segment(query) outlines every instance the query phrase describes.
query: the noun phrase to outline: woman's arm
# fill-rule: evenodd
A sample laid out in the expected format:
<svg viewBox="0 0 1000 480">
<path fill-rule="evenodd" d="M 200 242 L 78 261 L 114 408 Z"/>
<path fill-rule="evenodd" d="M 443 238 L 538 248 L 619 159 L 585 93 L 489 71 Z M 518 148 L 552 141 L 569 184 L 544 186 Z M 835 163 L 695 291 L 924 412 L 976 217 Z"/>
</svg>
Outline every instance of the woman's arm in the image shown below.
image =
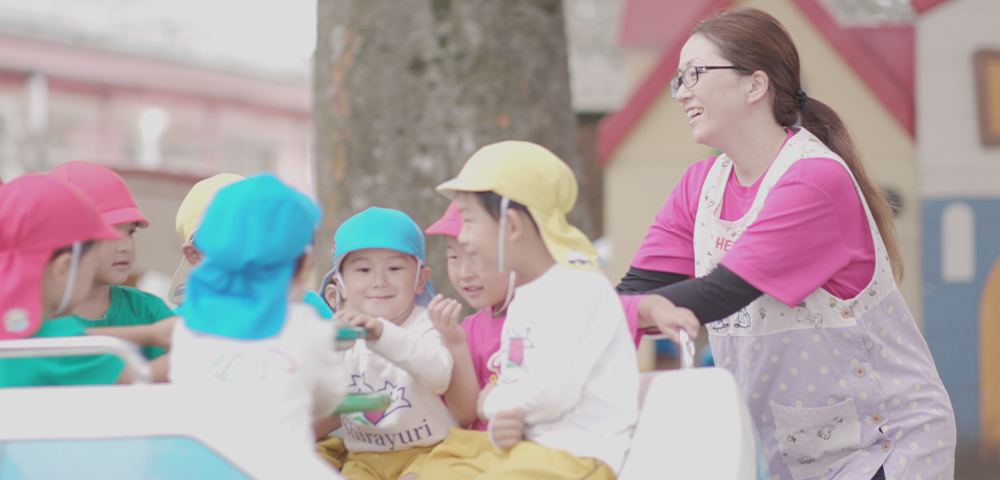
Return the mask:
<svg viewBox="0 0 1000 480">
<path fill-rule="evenodd" d="M 655 289 L 671 285 L 678 282 L 688 279 L 688 275 L 669 272 L 662 272 L 642 269 L 631 266 L 629 270 L 621 280 L 615 291 L 620 295 L 633 295 L 647 293 Z"/>
<path fill-rule="evenodd" d="M 676 323 L 676 316 L 686 314 L 674 310 L 674 306 L 667 302 L 648 300 L 644 294 L 650 291 L 677 283 L 688 279 L 687 275 L 670 272 L 662 272 L 631 267 L 616 289 L 620 299 L 633 340 L 637 348 L 644 333 L 648 330 L 651 334 L 663 330 L 669 330 L 669 326 Z"/>
<path fill-rule="evenodd" d="M 726 267 L 720 264 L 710 273 L 703 277 L 678 282 L 647 292 L 665 297 L 677 306 L 690 309 L 698 319 L 700 323 L 705 324 L 729 316 L 761 296 L 762 292 L 745 281 Z"/>
</svg>

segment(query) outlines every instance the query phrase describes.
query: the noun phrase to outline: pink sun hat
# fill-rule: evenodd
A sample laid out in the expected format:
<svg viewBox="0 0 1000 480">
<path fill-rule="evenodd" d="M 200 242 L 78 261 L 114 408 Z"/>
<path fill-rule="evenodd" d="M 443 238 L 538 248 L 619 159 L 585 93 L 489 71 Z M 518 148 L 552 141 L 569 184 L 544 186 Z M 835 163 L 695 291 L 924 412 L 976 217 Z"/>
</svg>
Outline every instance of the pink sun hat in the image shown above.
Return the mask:
<svg viewBox="0 0 1000 480">
<path fill-rule="evenodd" d="M 457 238 L 461 232 L 462 226 L 462 221 L 457 201 L 452 201 L 447 208 L 442 217 L 425 230 L 425 234 L 438 234 L 451 236 Z"/>
<path fill-rule="evenodd" d="M 103 221 L 95 204 L 86 194 L 76 187 L 45 175 L 29 174 L 14 179 L 0 188 L 0 247 L 0 320 L 0 340 L 29 337 L 39 330 L 42 320 L 42 292 L 45 268 L 56 250 L 89 240 L 118 240 L 122 235 Z"/>
<path fill-rule="evenodd" d="M 84 161 L 72 161 L 61 164 L 50 171 L 46 175 L 76 186 L 87 194 L 96 204 L 101 214 L 102 219 L 109 225 L 115 225 L 138 222 L 140 228 L 148 228 L 148 221 L 139 209 L 137 204 L 130 190 L 124 181 L 119 175 L 109 168 L 96 163 Z"/>
</svg>

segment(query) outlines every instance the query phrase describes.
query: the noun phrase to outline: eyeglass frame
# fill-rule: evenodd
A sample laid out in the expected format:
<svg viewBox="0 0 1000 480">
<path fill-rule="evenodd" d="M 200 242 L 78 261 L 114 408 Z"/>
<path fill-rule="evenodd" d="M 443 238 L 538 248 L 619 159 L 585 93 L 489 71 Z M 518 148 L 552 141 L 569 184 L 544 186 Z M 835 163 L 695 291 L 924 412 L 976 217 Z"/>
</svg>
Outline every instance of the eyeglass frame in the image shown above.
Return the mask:
<svg viewBox="0 0 1000 480">
<path fill-rule="evenodd" d="M 746 70 L 745 68 L 737 65 L 729 65 L 727 66 L 691 66 L 683 70 L 678 76 L 671 79 L 669 83 L 670 84 L 671 94 L 672 98 L 676 99 L 679 88 L 682 85 L 689 89 L 693 88 L 697 83 L 701 74 L 705 73 L 712 70 L 732 69 L 735 70 Z M 695 72 L 694 81 L 689 85 L 685 84 L 683 80 L 685 73 L 693 68 Z"/>
</svg>

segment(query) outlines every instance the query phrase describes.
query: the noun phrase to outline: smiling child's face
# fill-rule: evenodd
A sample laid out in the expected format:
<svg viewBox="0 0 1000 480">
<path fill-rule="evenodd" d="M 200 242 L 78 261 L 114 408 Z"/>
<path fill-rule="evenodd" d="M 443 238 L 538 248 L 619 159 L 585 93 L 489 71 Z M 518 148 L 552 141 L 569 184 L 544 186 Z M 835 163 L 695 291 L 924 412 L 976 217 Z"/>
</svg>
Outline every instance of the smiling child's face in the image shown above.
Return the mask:
<svg viewBox="0 0 1000 480">
<path fill-rule="evenodd" d="M 381 248 L 371 248 L 354 251 L 348 254 L 340 266 L 340 271 L 343 279 L 342 294 L 357 311 L 368 315 L 385 318 L 398 323 L 406 319 L 413 308 L 415 298 L 422 292 L 425 279 L 418 280 L 418 262 L 414 256 L 393 250 Z"/>
<path fill-rule="evenodd" d="M 446 253 L 449 278 L 452 284 L 466 302 L 476 310 L 492 306 L 496 309 L 502 307 L 506 299 L 509 277 L 507 273 L 490 272 L 486 273 L 482 272 L 474 265 L 471 256 L 455 237 L 446 236 L 447 249 Z"/>
</svg>

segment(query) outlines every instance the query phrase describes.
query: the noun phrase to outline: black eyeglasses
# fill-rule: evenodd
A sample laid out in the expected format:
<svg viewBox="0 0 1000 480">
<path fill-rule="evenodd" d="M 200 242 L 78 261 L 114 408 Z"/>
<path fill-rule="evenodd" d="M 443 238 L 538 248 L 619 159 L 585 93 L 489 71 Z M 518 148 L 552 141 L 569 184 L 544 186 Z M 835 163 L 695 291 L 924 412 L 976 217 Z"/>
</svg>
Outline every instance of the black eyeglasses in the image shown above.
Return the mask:
<svg viewBox="0 0 1000 480">
<path fill-rule="evenodd" d="M 678 90 L 682 84 L 689 89 L 696 85 L 699 79 L 699 75 L 711 70 L 727 69 L 744 70 L 739 66 L 732 65 L 730 66 L 691 66 L 686 69 L 677 77 L 671 80 L 670 84 L 672 97 L 676 98 Z"/>
</svg>

